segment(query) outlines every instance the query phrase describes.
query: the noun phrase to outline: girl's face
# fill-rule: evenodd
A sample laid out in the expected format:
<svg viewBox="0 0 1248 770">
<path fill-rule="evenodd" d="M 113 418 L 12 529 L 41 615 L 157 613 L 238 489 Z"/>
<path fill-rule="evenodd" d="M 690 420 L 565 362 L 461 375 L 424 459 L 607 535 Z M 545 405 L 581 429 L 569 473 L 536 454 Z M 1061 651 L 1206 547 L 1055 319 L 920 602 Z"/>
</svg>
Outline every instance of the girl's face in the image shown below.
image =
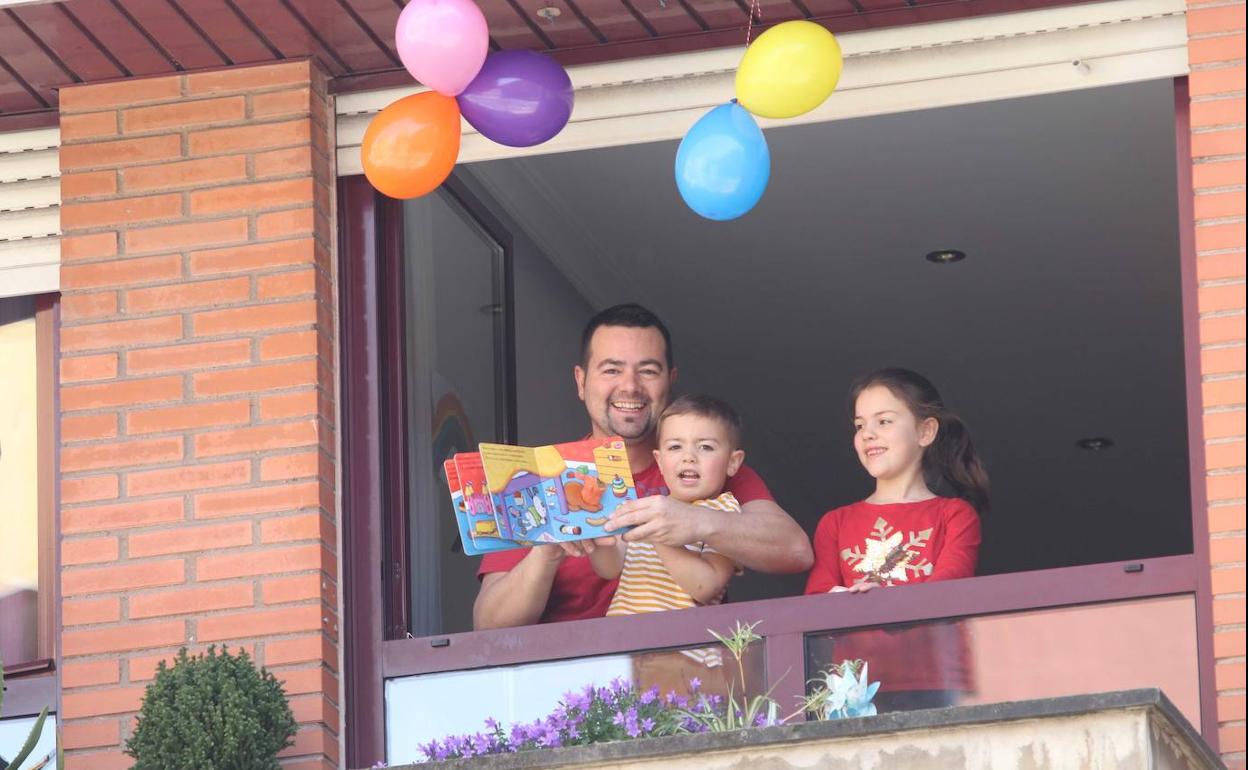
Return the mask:
<svg viewBox="0 0 1248 770">
<path fill-rule="evenodd" d="M 890 478 L 912 471 L 920 466 L 924 449 L 935 440 L 939 423 L 934 417 L 920 421 L 890 389 L 882 385 L 873 385 L 862 391 L 856 400 L 854 415 L 854 445 L 861 463 L 871 476 L 877 480 Z"/>
</svg>

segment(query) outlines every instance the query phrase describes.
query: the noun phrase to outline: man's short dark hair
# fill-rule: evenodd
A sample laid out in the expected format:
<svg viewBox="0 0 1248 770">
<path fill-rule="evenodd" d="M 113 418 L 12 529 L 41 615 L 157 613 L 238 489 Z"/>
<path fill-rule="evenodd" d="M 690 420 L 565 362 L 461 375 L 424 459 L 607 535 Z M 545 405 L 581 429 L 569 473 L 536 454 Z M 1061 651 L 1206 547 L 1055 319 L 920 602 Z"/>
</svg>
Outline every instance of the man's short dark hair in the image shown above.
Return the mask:
<svg viewBox="0 0 1248 770">
<path fill-rule="evenodd" d="M 593 335 L 599 327 L 608 326 L 635 328 L 655 328 L 660 332 L 665 342 L 666 356 L 666 363 L 669 370 L 673 367 L 674 359 L 670 332 L 658 316 L 646 308 L 636 303 L 625 303 L 606 308 L 593 316 L 587 323 L 583 332 L 581 358 L 582 366 L 589 366 L 590 346 Z"/>
<path fill-rule="evenodd" d="M 663 422 L 667 419 L 678 415 L 691 414 L 719 421 L 728 431 L 728 436 L 732 449 L 739 449 L 742 445 L 742 425 L 739 415 L 733 407 L 721 399 L 706 395 L 682 395 L 673 400 L 660 415 L 656 427 L 656 434 L 660 432 Z"/>
</svg>

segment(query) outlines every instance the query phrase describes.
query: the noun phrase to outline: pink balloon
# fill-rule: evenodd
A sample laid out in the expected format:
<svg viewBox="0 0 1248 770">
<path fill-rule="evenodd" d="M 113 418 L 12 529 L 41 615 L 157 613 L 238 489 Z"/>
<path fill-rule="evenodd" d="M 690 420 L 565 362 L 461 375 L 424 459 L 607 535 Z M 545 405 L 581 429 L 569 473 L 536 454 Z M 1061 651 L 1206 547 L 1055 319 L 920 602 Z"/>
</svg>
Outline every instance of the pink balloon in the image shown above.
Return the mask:
<svg viewBox="0 0 1248 770">
<path fill-rule="evenodd" d="M 479 72 L 488 52 L 488 26 L 483 14 L 473 0 L 412 0 L 401 12 L 396 27 L 396 47 L 404 66 L 415 79 L 426 86 L 447 96 L 455 96 L 462 92 Z"/>
</svg>

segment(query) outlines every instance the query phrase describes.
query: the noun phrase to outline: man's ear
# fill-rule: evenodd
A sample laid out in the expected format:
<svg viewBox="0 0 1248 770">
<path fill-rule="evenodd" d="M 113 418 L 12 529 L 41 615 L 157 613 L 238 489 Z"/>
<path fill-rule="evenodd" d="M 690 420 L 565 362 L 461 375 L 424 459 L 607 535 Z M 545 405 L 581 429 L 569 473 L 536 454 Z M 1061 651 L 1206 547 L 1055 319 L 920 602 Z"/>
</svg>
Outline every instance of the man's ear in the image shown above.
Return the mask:
<svg viewBox="0 0 1248 770">
<path fill-rule="evenodd" d="M 677 380 L 678 371 L 676 367 L 671 367 L 669 381 L 671 385 L 675 384 Z"/>
<path fill-rule="evenodd" d="M 729 462 L 727 466 L 727 475 L 730 477 L 735 475 L 743 465 L 745 454 L 743 449 L 737 449 L 731 453 Z"/>
<path fill-rule="evenodd" d="M 933 417 L 928 417 L 921 422 L 919 426 L 919 442 L 920 446 L 926 448 L 935 442 L 939 431 L 939 421 Z"/>
<path fill-rule="evenodd" d="M 580 364 L 574 366 L 573 373 L 577 389 L 578 396 L 583 402 L 585 396 L 584 389 L 586 372 Z"/>
</svg>

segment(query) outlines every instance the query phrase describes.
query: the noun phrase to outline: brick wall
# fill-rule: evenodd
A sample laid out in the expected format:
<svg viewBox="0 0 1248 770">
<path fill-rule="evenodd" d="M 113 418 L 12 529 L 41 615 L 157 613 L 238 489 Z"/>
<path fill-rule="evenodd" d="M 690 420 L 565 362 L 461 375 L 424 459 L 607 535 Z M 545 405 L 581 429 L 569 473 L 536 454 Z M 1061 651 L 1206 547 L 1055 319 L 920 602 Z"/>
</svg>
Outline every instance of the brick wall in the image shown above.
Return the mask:
<svg viewBox="0 0 1248 770">
<path fill-rule="evenodd" d="M 1188 15 L 1193 173 L 1201 359 L 1210 549 L 1212 572 L 1214 639 L 1220 748 L 1230 767 L 1245 767 L 1245 81 L 1245 4 L 1189 1 Z"/>
<path fill-rule="evenodd" d="M 66 88 L 61 94 L 62 272 L 60 403 L 62 658 L 61 716 L 69 768 L 108 770 L 131 765 L 121 752 L 143 692 L 158 662 L 185 645 L 196 651 L 211 643 L 245 646 L 284 681 L 300 726 L 290 768 L 337 767 L 339 717 L 333 341 L 333 292 L 330 274 L 332 149 L 324 78 L 309 61 Z"/>
</svg>

